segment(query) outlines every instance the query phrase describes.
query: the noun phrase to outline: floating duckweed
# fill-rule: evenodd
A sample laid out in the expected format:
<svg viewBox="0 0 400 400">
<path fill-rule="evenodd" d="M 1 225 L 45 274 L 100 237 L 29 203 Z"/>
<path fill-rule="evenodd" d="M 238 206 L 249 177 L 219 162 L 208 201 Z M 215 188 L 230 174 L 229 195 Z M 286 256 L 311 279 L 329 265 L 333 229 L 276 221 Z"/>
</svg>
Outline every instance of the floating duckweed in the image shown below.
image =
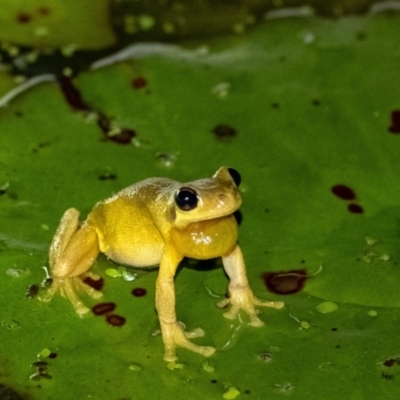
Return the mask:
<svg viewBox="0 0 400 400">
<path fill-rule="evenodd" d="M 180 363 L 173 362 L 169 362 L 167 365 L 167 369 L 171 370 L 171 371 L 176 369 L 180 369 L 184 368 L 184 364 Z"/>
<path fill-rule="evenodd" d="M 379 242 L 379 241 L 370 237 L 365 237 L 365 240 L 368 246 L 373 246 L 377 243 Z"/>
<path fill-rule="evenodd" d="M 43 230 L 48 231 L 49 230 L 49 226 L 46 224 L 42 224 L 41 227 Z"/>
<path fill-rule="evenodd" d="M 337 304 L 333 302 L 328 301 L 320 304 L 316 307 L 317 311 L 323 314 L 325 314 L 333 312 L 337 310 L 338 309 L 338 305 Z"/>
<path fill-rule="evenodd" d="M 311 326 L 308 321 L 301 321 L 300 324 L 299 330 L 304 330 L 302 329 L 306 330 L 310 328 Z"/>
<path fill-rule="evenodd" d="M 223 394 L 223 398 L 227 400 L 235 399 L 236 397 L 240 395 L 240 391 L 236 388 L 232 386 L 228 388 L 228 391 Z"/>
<path fill-rule="evenodd" d="M 132 364 L 129 365 L 129 370 L 136 372 L 139 372 L 143 370 L 143 367 L 141 365 L 132 363 Z"/>
<path fill-rule="evenodd" d="M 208 360 L 204 360 L 201 365 L 202 365 L 203 370 L 207 372 L 211 373 L 215 371 L 215 367 L 211 365 L 209 361 Z"/>
<path fill-rule="evenodd" d="M 114 268 L 107 268 L 105 272 L 107 276 L 114 278 L 118 278 L 123 276 L 122 275 L 121 272 Z"/>
<path fill-rule="evenodd" d="M 387 254 L 382 254 L 384 255 L 380 256 L 379 260 L 382 261 L 388 261 L 390 260 L 390 256 Z"/>
<path fill-rule="evenodd" d="M 46 358 L 50 356 L 51 352 L 51 350 L 47 348 L 45 348 L 37 355 L 42 358 Z"/>
<path fill-rule="evenodd" d="M 378 314 L 376 310 L 370 310 L 367 314 L 372 317 L 376 317 Z"/>
</svg>

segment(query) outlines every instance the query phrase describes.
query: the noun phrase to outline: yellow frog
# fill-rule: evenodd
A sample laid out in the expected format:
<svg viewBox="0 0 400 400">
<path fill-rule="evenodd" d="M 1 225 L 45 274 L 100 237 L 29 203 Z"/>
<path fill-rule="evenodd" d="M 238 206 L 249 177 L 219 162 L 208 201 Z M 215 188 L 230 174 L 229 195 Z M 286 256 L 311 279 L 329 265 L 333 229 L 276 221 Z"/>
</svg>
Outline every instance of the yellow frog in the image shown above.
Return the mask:
<svg viewBox="0 0 400 400">
<path fill-rule="evenodd" d="M 156 304 L 165 350 L 165 361 L 176 361 L 176 347 L 182 347 L 206 356 L 212 355 L 216 349 L 212 347 L 195 345 L 188 339 L 205 335 L 200 328 L 187 333 L 176 319 L 174 278 L 178 265 L 183 258 L 208 259 L 221 256 L 224 268 L 229 278 L 228 297 L 218 303 L 219 307 L 231 306 L 224 314 L 225 318 L 234 319 L 242 308 L 249 316 L 251 326 L 262 326 L 263 322 L 258 318 L 255 306 L 282 308 L 284 303 L 262 301 L 254 297 L 249 285 L 242 253 L 237 243 L 238 229 L 233 213 L 240 207 L 242 201 L 238 188 L 240 181 L 240 174 L 232 168 L 222 167 L 211 178 L 198 180 L 184 184 L 165 178 L 150 178 L 126 188 L 105 201 L 97 203 L 84 222 L 79 223 L 79 212 L 72 208 L 65 212 L 53 239 L 49 253 L 49 262 L 52 279 L 52 285 L 40 300 L 49 300 L 59 290 L 61 294 L 69 299 L 78 314 L 83 314 L 90 310 L 79 300 L 75 292 L 82 288 L 95 299 L 102 294 L 87 285 L 82 280 L 101 252 L 118 263 L 136 267 L 147 267 L 160 264 L 156 287 Z M 94 279 L 99 278 L 91 274 Z"/>
</svg>

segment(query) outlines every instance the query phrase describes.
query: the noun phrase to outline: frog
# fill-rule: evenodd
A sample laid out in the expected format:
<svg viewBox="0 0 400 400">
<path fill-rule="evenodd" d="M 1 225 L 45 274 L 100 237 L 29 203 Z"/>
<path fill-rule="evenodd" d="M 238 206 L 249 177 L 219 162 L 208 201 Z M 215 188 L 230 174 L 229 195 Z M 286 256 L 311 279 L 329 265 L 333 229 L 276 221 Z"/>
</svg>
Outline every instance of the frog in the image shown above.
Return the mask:
<svg viewBox="0 0 400 400">
<path fill-rule="evenodd" d="M 240 208 L 242 201 L 239 189 L 241 178 L 240 173 L 231 167 L 222 166 L 209 178 L 198 179 L 188 183 L 182 183 L 166 178 L 149 178 L 127 187 L 107 199 L 97 203 L 84 221 L 80 223 L 80 212 L 73 207 L 64 212 L 49 249 L 49 267 L 52 284 L 39 299 L 47 302 L 58 292 L 69 300 L 78 315 L 86 314 L 90 310 L 80 299 L 79 292 L 83 291 L 96 300 L 103 294 L 84 282 L 87 277 L 96 280 L 101 277 L 89 271 L 100 253 L 119 264 L 139 268 L 159 267 L 156 283 L 155 304 L 164 345 L 164 360 L 170 362 L 177 361 L 176 348 L 184 348 L 207 357 L 217 351 L 214 347 L 197 345 L 190 340 L 204 335 L 202 328 L 196 328 L 192 331 L 186 331 L 184 326 L 177 318 L 175 307 L 176 302 L 174 277 L 181 262 L 185 257 L 201 260 L 221 257 L 223 267 L 229 279 L 227 294 L 216 306 L 227 310 L 222 314 L 229 319 L 236 319 L 241 309 L 249 315 L 249 325 L 256 327 L 265 325 L 258 315 L 259 311 L 256 306 L 280 309 L 285 305 L 280 301 L 266 301 L 255 297 L 250 287 L 243 255 L 238 243 L 238 224 L 234 214 Z"/>
</svg>

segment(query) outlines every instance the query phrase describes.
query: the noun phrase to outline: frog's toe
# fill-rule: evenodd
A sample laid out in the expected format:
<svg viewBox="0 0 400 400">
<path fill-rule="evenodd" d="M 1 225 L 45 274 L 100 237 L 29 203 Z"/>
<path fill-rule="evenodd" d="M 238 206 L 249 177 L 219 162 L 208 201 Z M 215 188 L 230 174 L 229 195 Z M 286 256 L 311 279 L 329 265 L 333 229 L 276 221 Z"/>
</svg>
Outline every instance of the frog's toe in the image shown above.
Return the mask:
<svg viewBox="0 0 400 400">
<path fill-rule="evenodd" d="M 204 356 L 208 357 L 214 354 L 216 350 L 214 347 L 208 346 L 202 346 L 202 353 L 200 353 Z"/>
<path fill-rule="evenodd" d="M 276 309 L 280 309 L 284 307 L 284 302 L 280 301 L 264 301 L 257 298 L 254 298 L 254 305 L 258 306 L 274 308 Z"/>
<path fill-rule="evenodd" d="M 83 283 L 80 278 L 64 278 L 63 282 L 61 294 L 69 300 L 74 308 L 77 314 L 82 315 L 89 312 L 89 308 L 85 306 L 83 302 L 79 298 L 76 293 L 76 287 L 82 287 L 86 290 L 85 285 L 86 286 L 91 289 L 94 290 L 88 286 Z"/>
<path fill-rule="evenodd" d="M 196 329 L 190 332 L 184 331 L 179 323 L 175 323 L 171 324 L 162 324 L 163 339 L 165 346 L 165 353 L 164 360 L 170 362 L 177 360 L 176 352 L 176 348 L 181 347 L 205 356 L 211 356 L 215 352 L 215 348 L 208 346 L 200 346 L 195 344 L 191 342 L 188 338 L 192 338 L 202 336 L 204 335 L 204 331 L 200 328 L 196 328 Z"/>
<path fill-rule="evenodd" d="M 192 331 L 184 331 L 186 338 L 192 338 L 203 337 L 205 334 L 204 330 L 200 328 L 196 328 Z"/>
<path fill-rule="evenodd" d="M 39 301 L 45 302 L 49 302 L 60 289 L 59 281 L 57 280 L 53 280 L 52 285 L 49 287 L 45 289 L 40 290 L 40 291 L 37 297 Z"/>
</svg>

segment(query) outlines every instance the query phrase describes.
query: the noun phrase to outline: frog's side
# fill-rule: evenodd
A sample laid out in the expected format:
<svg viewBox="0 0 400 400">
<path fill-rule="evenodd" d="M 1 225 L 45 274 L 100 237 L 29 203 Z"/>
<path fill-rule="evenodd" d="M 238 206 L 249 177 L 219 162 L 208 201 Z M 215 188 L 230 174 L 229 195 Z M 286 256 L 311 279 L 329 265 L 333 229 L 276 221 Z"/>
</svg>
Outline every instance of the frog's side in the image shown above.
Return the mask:
<svg viewBox="0 0 400 400">
<path fill-rule="evenodd" d="M 66 211 L 51 244 L 49 255 L 50 268 L 53 281 L 52 285 L 42 300 L 49 300 L 58 290 L 71 301 L 79 315 L 89 311 L 74 292 L 81 287 L 95 299 L 102 295 L 81 281 L 101 251 L 118 263 L 138 267 L 144 267 L 160 264 L 156 287 L 156 305 L 165 347 L 165 361 L 176 360 L 175 347 L 183 347 L 206 356 L 213 355 L 215 348 L 195 345 L 187 339 L 204 335 L 201 329 L 186 333 L 176 319 L 174 276 L 182 257 L 205 259 L 221 256 L 224 268 L 230 280 L 228 289 L 229 297 L 219 303 L 220 307 L 231 306 L 224 316 L 233 319 L 242 308 L 250 317 L 252 326 L 260 326 L 264 324 L 257 316 L 255 305 L 279 308 L 283 307 L 283 302 L 267 302 L 256 299 L 249 286 L 243 257 L 237 242 L 237 224 L 233 214 L 241 206 L 241 198 L 238 190 L 240 175 L 231 168 L 221 167 L 212 178 L 199 180 L 185 184 L 163 178 L 150 178 L 124 189 L 109 199 L 98 203 L 83 223 L 79 225 L 79 212 L 73 208 Z"/>
</svg>

